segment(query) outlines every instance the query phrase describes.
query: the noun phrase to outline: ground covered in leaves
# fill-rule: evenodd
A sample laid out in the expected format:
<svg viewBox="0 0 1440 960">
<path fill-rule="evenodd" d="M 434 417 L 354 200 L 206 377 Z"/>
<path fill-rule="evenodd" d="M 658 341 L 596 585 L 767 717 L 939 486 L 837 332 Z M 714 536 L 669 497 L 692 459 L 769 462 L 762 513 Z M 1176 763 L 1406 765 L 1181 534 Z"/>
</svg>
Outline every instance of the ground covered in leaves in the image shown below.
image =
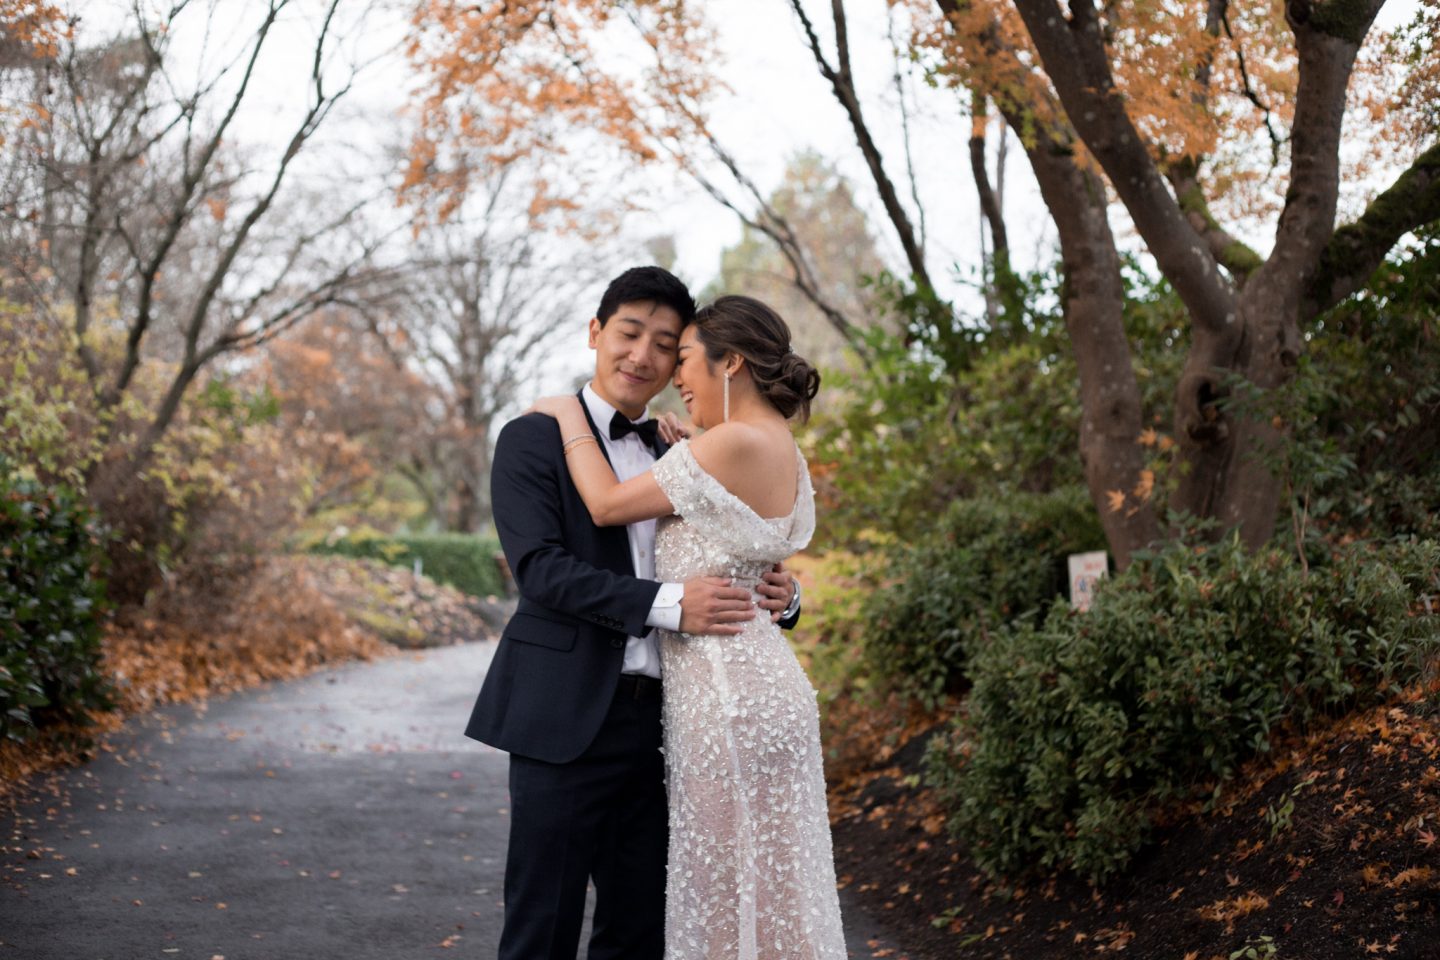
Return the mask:
<svg viewBox="0 0 1440 960">
<path fill-rule="evenodd" d="M 95 753 L 97 739 L 119 728 L 126 718 L 165 704 L 196 701 L 269 682 L 293 679 L 325 666 L 388 655 L 397 648 L 428 647 L 490 638 L 505 612 L 504 604 L 476 599 L 424 576 L 369 560 L 313 556 L 286 556 L 263 559 L 239 581 L 185 585 L 140 609 L 120 611 L 103 630 L 103 667 L 114 688 L 114 710 L 94 713 L 89 728 L 49 729 L 34 741 L 0 743 L 0 799 L 35 773 L 82 761 Z"/>
<path fill-rule="evenodd" d="M 967 958 L 1046 960 L 1113 955 L 1161 960 L 1378 957 L 1415 960 L 1440 957 L 1440 726 L 1433 691 L 1347 718 L 1281 744 L 1267 759 L 1246 769 L 1217 811 L 1187 810 L 1165 825 L 1123 878 L 1098 888 L 1070 876 L 1007 884 L 992 882 L 973 868 L 919 781 L 927 722 L 892 702 L 879 707 L 840 700 L 830 706 L 829 728 L 848 731 L 832 756 L 832 808 L 838 872 L 868 910 L 905 933 L 906 953 L 877 946 L 873 955 L 924 960 Z M 867 742 L 873 761 L 862 765 L 853 758 Z"/>
</svg>

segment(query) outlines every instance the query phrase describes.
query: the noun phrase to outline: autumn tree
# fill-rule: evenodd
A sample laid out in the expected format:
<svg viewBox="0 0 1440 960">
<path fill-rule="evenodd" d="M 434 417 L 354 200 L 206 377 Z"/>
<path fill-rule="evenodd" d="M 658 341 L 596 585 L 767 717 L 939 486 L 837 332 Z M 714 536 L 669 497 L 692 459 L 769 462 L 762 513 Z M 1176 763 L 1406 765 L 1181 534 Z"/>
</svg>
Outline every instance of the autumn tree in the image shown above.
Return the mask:
<svg viewBox="0 0 1440 960">
<path fill-rule="evenodd" d="M 265 349 L 261 363 L 244 375 L 248 382 L 274 396 L 280 425 L 295 459 L 303 463 L 308 475 L 308 491 L 301 509 L 308 517 L 363 516 L 379 526 L 394 521 L 378 503 L 384 499 L 387 483 L 420 457 L 436 432 L 435 411 L 440 405 L 439 391 L 418 371 L 395 361 L 390 351 L 374 337 L 367 319 L 351 307 L 333 305 L 313 315 Z"/>
<path fill-rule="evenodd" d="M 11 127 L 33 125 L 43 120 L 43 113 L 31 96 L 36 90 L 32 77 L 43 72 L 49 62 L 58 54 L 61 41 L 70 34 L 70 25 L 60 7 L 54 4 L 32 0 L 0 0 L 0 147 L 8 140 Z"/>
<path fill-rule="evenodd" d="M 1087 0 L 965 4 L 937 0 L 938 29 L 920 42 L 940 54 L 940 70 L 994 98 L 1025 142 L 1048 208 L 1058 224 L 1071 294 L 1066 311 L 1082 379 L 1087 430 L 1109 433 L 1115 453 L 1123 455 L 1125 434 L 1139 430 L 1130 352 L 1115 319 L 1119 294 L 1102 191 L 1113 191 L 1158 267 L 1184 303 L 1192 323 L 1188 359 L 1176 394 L 1173 427 L 1179 448 L 1178 477 L 1168 508 L 1237 529 L 1252 547 L 1272 536 L 1281 502 L 1282 480 L 1272 466 L 1288 428 L 1282 416 L 1265 413 L 1264 396 L 1288 383 L 1304 350 L 1303 330 L 1317 315 L 1365 286 L 1372 272 L 1406 233 L 1440 220 L 1440 146 L 1424 125 L 1378 132 L 1387 152 L 1410 160 L 1350 223 L 1337 227 L 1344 135 L 1366 116 L 1354 107 L 1414 114 L 1356 66 L 1381 2 L 1267 5 L 1128 3 L 1098 8 Z M 1134 472 L 1133 465 L 1108 477 L 1086 457 L 1093 495 L 1110 499 L 1105 514 L 1145 518 L 1155 510 L 1144 477 L 1132 487 L 1122 481 Z M 1260 256 L 1220 221 L 1226 205 L 1242 228 L 1254 228 L 1256 186 L 1274 186 L 1283 198 L 1269 222 L 1273 237 L 1269 255 Z M 1434 83 L 1434 51 L 1423 40 L 1404 76 L 1410 89 Z M 1095 327 L 1074 322 L 1077 306 L 1091 306 L 1112 318 Z M 1141 542 L 1107 527 L 1113 549 L 1123 557 Z M 1086 379 L 1124 385 L 1110 401 L 1083 386 Z M 1067 229 L 1066 222 L 1089 209 L 1089 229 Z M 1256 168 L 1253 151 L 1261 144 L 1273 166 Z M 1375 37 L 1380 62 L 1395 38 Z M 1050 170 L 1059 155 L 1075 172 Z M 1056 189 L 1067 178 L 1084 190 Z M 1399 58 L 1384 69 L 1404 71 Z"/>
<path fill-rule="evenodd" d="M 221 358 L 261 346 L 335 298 L 365 266 L 376 236 L 357 222 L 358 211 L 379 192 L 349 187 L 353 194 L 279 226 L 279 213 L 299 213 L 292 183 L 319 130 L 354 82 L 358 66 L 338 52 L 341 23 L 364 12 L 335 0 L 308 6 L 299 0 L 272 0 L 241 13 L 216 5 L 180 3 L 155 15 L 140 3 L 123 10 L 114 34 L 100 39 L 80 31 L 57 38 L 53 60 L 33 87 L 42 120 L 17 133 L 5 159 L 6 248 L 13 279 L 30 287 L 34 304 L 53 307 L 49 322 L 68 325 L 102 419 L 120 444 L 98 463 L 89 480 L 92 497 L 102 504 L 144 468 L 201 372 Z M 277 32 L 303 25 L 314 37 L 293 121 L 274 154 L 236 147 L 238 119 L 252 111 L 258 66 Z M 139 407 L 132 404 L 141 369 L 153 360 L 167 361 L 165 383 Z M 197 69 L 177 69 L 174 46 L 180 36 L 214 42 Z"/>
<path fill-rule="evenodd" d="M 608 167 L 617 158 L 625 165 L 672 164 L 737 216 L 752 233 L 768 238 L 783 257 L 796 288 L 850 346 L 860 348 L 865 317 L 851 317 L 828 297 L 814 263 L 814 252 L 709 124 L 708 108 L 721 86 L 711 67 L 718 60 L 713 31 L 696 5 L 670 0 L 643 0 L 619 5 L 588 0 L 543 3 L 522 8 L 504 2 L 470 3 L 436 0 L 419 5 L 407 51 L 423 82 L 417 127 L 402 196 L 425 220 L 448 217 L 478 182 L 520 161 L 533 167 L 531 209 L 535 214 L 569 212 L 572 228 L 594 215 L 591 197 L 617 189 Z M 622 188 L 644 195 L 633 179 Z"/>
</svg>

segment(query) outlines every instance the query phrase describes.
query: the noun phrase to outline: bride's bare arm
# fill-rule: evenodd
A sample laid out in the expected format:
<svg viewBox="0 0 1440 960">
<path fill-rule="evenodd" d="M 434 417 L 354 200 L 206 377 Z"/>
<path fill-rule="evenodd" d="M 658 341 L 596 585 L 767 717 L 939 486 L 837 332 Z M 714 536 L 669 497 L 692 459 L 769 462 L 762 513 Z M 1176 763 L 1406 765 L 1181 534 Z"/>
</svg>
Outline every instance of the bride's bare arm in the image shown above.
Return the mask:
<svg viewBox="0 0 1440 960">
<path fill-rule="evenodd" d="M 576 397 L 544 397 L 532 407 L 533 411 L 555 417 L 558 421 L 569 472 L 595 524 L 599 526 L 619 526 L 669 515 L 675 511 L 649 470 L 624 483 L 619 482 L 600 448 Z"/>
</svg>

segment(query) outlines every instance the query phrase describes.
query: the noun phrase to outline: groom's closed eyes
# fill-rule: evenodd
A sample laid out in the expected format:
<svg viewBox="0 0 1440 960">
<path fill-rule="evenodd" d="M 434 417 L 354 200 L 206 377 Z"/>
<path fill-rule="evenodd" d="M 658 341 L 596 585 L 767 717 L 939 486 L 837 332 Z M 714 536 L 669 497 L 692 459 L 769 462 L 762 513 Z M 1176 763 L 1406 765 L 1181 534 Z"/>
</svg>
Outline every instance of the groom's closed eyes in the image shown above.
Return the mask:
<svg viewBox="0 0 1440 960">
<path fill-rule="evenodd" d="M 622 339 L 629 341 L 639 340 L 646 330 L 645 325 L 634 319 L 626 318 L 615 321 Z M 678 337 L 666 330 L 658 332 L 654 335 L 654 342 L 657 347 L 672 355 L 676 353 L 678 345 Z"/>
</svg>

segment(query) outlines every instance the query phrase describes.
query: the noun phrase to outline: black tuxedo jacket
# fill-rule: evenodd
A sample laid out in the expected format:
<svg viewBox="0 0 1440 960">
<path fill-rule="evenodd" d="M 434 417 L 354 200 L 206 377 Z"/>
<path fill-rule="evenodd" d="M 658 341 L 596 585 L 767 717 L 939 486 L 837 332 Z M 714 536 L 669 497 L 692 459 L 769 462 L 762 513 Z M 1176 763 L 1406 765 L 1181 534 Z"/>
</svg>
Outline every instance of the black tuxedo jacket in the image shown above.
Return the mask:
<svg viewBox="0 0 1440 960">
<path fill-rule="evenodd" d="M 508 422 L 499 434 L 492 468 L 491 489 L 495 525 L 520 595 L 516 612 L 505 629 L 466 729 L 466 735 L 511 753 L 553 763 L 570 762 L 591 744 L 608 710 L 621 670 L 628 635 L 642 636 L 660 583 L 635 578 L 626 527 L 597 527 L 569 476 L 556 419 L 531 413 Z M 599 432 L 585 407 L 592 431 Z"/>
</svg>

